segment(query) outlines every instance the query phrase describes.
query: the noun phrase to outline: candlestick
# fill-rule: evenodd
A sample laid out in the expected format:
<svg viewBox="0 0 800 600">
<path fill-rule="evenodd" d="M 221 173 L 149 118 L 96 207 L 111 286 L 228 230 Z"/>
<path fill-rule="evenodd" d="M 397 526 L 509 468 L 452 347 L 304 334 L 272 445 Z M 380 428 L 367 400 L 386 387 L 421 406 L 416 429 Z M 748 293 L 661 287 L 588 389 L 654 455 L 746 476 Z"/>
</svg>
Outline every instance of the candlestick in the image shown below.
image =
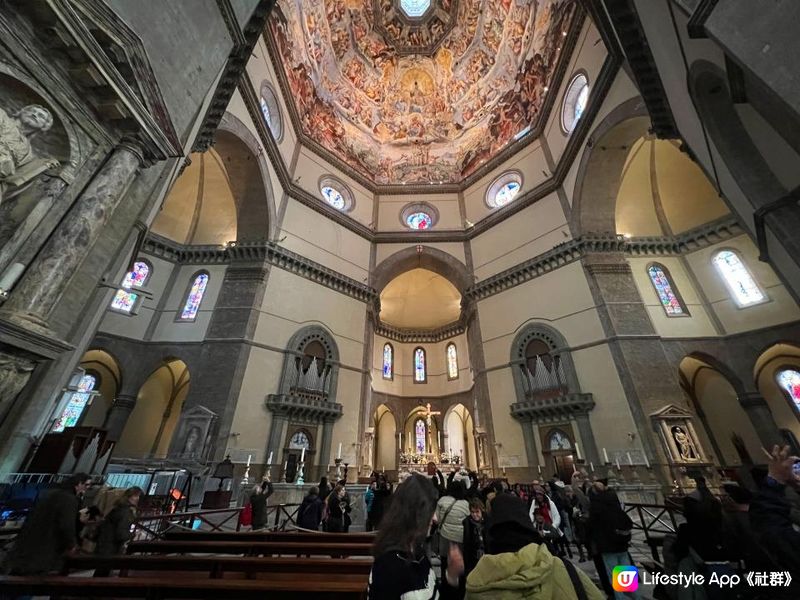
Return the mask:
<svg viewBox="0 0 800 600">
<path fill-rule="evenodd" d="M 437 432 L 438 442 L 438 448 L 441 453 L 441 431 L 439 431 Z"/>
<path fill-rule="evenodd" d="M 619 458 L 619 455 L 616 455 L 615 458 L 616 466 L 617 470 L 621 470 Z"/>
<path fill-rule="evenodd" d="M 643 454 L 646 466 L 649 469 L 651 465 L 650 464 L 645 451 Z"/>
<path fill-rule="evenodd" d="M 539 475 L 543 474 L 542 473 L 542 469 L 541 465 L 537 465 Z"/>
<path fill-rule="evenodd" d="M 611 463 L 610 462 L 607 452 L 606 448 L 603 448 L 604 462 L 607 464 Z"/>
<path fill-rule="evenodd" d="M 403 434 L 401 431 L 399 434 L 398 450 L 402 451 L 402 446 Z"/>
<path fill-rule="evenodd" d="M 271 451 L 268 458 L 267 464 L 269 467 L 272 463 L 273 456 L 273 452 Z"/>
<path fill-rule="evenodd" d="M 342 447 L 342 443 L 340 442 L 338 446 L 337 458 L 341 458 Z"/>
<path fill-rule="evenodd" d="M 575 448 L 578 461 L 579 460 L 583 459 L 582 458 L 579 447 L 579 446 L 577 442 L 575 444 Z"/>
<path fill-rule="evenodd" d="M 634 463 L 633 462 L 632 457 L 630 452 L 626 452 L 630 467 L 631 465 L 632 467 Z"/>
</svg>

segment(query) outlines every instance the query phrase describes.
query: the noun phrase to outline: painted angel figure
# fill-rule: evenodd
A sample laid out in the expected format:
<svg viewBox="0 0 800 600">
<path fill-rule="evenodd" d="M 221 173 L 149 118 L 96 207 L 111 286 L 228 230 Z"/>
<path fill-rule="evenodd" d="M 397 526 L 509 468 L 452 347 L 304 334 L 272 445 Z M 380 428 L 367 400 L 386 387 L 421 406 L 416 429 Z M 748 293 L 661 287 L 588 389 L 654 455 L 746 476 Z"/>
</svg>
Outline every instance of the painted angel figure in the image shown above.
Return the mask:
<svg viewBox="0 0 800 600">
<path fill-rule="evenodd" d="M 53 117 L 49 110 L 39 105 L 27 105 L 11 116 L 0 107 L 0 204 L 4 197 L 8 198 L 7 190 L 15 188 L 11 195 L 16 195 L 33 179 L 45 171 L 58 165 L 54 159 L 37 157 L 32 148 L 30 141 L 37 133 L 49 130 L 53 124 Z"/>
</svg>

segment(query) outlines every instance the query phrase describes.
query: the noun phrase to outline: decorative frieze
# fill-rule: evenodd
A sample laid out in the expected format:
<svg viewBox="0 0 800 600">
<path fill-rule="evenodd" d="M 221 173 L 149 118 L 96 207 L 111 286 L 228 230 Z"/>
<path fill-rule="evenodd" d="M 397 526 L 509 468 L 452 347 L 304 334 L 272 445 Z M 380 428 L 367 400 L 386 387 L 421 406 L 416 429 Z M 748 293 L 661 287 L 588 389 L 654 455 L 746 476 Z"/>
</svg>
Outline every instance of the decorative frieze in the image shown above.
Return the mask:
<svg viewBox="0 0 800 600">
<path fill-rule="evenodd" d="M 375 326 L 375 334 L 402 343 L 437 343 L 453 337 L 462 334 L 466 331 L 466 319 L 460 319 L 460 320 L 432 330 L 418 330 L 399 328 L 381 322 Z"/>
</svg>

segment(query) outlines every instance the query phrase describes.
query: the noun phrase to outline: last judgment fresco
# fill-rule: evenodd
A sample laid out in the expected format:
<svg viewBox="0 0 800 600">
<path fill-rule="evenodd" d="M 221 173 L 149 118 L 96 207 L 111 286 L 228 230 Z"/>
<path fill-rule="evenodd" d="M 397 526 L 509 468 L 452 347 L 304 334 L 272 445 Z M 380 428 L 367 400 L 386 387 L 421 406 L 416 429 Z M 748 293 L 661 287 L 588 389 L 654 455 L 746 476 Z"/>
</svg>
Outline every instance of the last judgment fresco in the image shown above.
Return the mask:
<svg viewBox="0 0 800 600">
<path fill-rule="evenodd" d="M 279 0 L 270 22 L 271 35 L 304 135 L 376 184 L 460 182 L 507 145 L 536 127 L 548 90 L 559 87 L 553 78 L 577 8 L 574 0 L 436 0 L 421 18 L 409 19 L 400 6 L 400 0 Z"/>
</svg>

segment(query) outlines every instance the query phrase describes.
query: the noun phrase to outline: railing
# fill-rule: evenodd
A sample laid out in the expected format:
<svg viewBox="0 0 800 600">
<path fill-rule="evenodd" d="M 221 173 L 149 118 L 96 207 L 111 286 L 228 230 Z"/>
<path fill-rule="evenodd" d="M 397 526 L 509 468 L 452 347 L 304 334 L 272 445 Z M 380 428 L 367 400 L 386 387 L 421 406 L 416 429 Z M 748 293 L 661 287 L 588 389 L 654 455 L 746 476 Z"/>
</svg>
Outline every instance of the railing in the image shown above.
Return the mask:
<svg viewBox="0 0 800 600">
<path fill-rule="evenodd" d="M 167 531 L 174 529 L 201 529 L 205 531 L 239 531 L 241 528 L 239 516 L 244 507 L 232 507 L 234 508 L 199 510 L 168 514 L 169 513 L 141 516 L 133 523 L 133 539 L 144 541 L 161 539 Z M 267 506 L 267 523 L 273 523 L 267 528 L 272 531 L 285 531 L 288 525 L 295 526 L 297 514 L 300 504 L 279 504 Z"/>
<path fill-rule="evenodd" d="M 652 504 L 632 504 L 624 505 L 624 510 L 632 519 L 634 532 L 641 532 L 644 536 L 644 541 L 649 547 L 654 561 L 660 562 L 658 547 L 663 546 L 665 535 L 676 535 L 679 524 L 675 514 L 680 515 L 680 510 L 676 507 Z"/>
</svg>

